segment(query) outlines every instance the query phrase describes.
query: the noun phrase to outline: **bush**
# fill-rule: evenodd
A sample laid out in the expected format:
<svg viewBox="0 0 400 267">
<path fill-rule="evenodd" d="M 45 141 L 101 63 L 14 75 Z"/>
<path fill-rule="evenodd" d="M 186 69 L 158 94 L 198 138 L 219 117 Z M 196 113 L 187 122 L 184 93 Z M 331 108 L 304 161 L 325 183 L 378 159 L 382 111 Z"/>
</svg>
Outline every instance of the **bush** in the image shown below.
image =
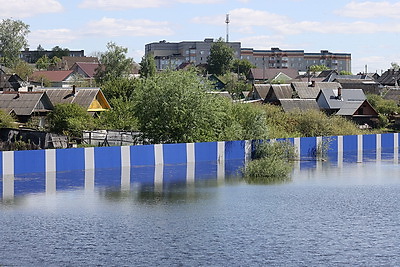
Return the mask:
<svg viewBox="0 0 400 267">
<path fill-rule="evenodd" d="M 65 103 L 55 105 L 54 110 L 47 116 L 49 130 L 54 133 L 66 135 L 70 137 L 77 138 L 81 138 L 83 130 L 94 130 L 95 126 L 94 118 L 82 107 L 76 104 L 69 104 Z"/>
<path fill-rule="evenodd" d="M 267 184 L 281 182 L 285 182 L 290 180 L 290 174 L 293 166 L 291 162 L 296 156 L 296 151 L 292 144 L 285 142 L 261 142 L 257 144 L 253 157 L 253 161 L 249 162 L 244 171 L 244 178 L 247 183 L 258 183 Z"/>
</svg>

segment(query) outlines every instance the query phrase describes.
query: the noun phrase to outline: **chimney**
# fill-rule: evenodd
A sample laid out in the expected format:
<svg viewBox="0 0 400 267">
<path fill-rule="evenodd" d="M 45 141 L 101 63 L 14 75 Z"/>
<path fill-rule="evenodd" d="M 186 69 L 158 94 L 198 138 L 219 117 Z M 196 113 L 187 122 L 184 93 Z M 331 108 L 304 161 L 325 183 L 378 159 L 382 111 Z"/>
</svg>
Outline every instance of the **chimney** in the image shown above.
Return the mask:
<svg viewBox="0 0 400 267">
<path fill-rule="evenodd" d="M 338 87 L 338 93 L 337 97 L 340 101 L 342 98 L 342 91 L 341 93 L 342 88 L 340 87 Z"/>
<path fill-rule="evenodd" d="M 316 84 L 314 80 L 310 82 L 312 83 L 308 86 L 311 87 L 315 87 Z"/>
<path fill-rule="evenodd" d="M 76 91 L 76 85 L 73 85 L 72 88 L 72 95 L 74 95 L 75 97 Z"/>
</svg>

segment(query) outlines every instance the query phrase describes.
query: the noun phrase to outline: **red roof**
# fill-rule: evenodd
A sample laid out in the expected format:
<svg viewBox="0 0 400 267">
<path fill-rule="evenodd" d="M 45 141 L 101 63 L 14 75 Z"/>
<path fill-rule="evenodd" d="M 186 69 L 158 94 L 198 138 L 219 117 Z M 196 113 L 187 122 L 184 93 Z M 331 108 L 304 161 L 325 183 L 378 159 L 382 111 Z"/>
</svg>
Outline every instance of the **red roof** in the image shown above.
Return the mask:
<svg viewBox="0 0 400 267">
<path fill-rule="evenodd" d="M 68 70 L 64 71 L 65 70 L 61 70 L 59 71 L 36 71 L 32 74 L 31 79 L 34 81 L 39 81 L 40 79 L 40 77 L 44 77 L 48 79 L 49 81 L 54 82 L 58 82 L 65 81 L 73 72 L 72 70 Z"/>
<path fill-rule="evenodd" d="M 99 63 L 81 62 L 76 62 L 72 68 L 71 66 L 71 70 L 75 70 L 73 71 L 77 72 L 77 69 L 75 68 L 79 68 L 90 78 L 94 77 L 95 71 L 99 66 L 100 65 Z"/>
</svg>

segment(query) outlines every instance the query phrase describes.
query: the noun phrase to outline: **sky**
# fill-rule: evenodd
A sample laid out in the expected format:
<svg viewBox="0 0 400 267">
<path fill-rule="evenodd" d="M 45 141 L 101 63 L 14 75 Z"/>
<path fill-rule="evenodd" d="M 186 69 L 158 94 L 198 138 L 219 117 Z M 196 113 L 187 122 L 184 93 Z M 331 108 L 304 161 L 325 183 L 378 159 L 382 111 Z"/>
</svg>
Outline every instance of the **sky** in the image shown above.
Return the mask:
<svg viewBox="0 0 400 267">
<path fill-rule="evenodd" d="M 389 68 L 392 62 L 400 63 L 399 37 L 400 31 L 400 1 L 350 1 L 342 0 L 328 1 L 304 0 L 164 0 L 0 0 L 0 20 L 9 18 L 21 20 L 30 26 L 30 32 L 27 36 L 30 50 L 36 50 L 39 44 L 48 51 L 57 46 L 74 50 L 85 50 L 85 55 L 90 56 L 100 52 L 105 52 L 107 43 L 113 42 L 128 49 L 128 56 L 139 62 L 144 54 L 145 44 L 165 40 L 169 42 L 194 41 L 202 41 L 206 38 L 226 38 L 226 28 L 225 19 L 227 13 L 230 17 L 229 32 L 229 41 L 241 42 L 242 47 L 268 50 L 275 46 L 285 50 L 303 50 L 310 53 L 326 49 L 334 53 L 352 53 L 352 73 L 364 71 L 381 73 Z"/>
</svg>

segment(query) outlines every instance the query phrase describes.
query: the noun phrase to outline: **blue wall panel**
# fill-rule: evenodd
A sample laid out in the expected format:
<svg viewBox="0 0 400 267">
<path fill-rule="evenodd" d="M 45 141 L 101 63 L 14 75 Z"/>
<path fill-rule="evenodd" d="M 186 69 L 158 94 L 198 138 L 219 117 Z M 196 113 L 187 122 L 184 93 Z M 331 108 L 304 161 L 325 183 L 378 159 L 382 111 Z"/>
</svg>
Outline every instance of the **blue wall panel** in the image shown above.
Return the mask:
<svg viewBox="0 0 400 267">
<path fill-rule="evenodd" d="M 0 177 L 4 176 L 3 175 L 3 153 L 4 152 L 0 151 Z"/>
<path fill-rule="evenodd" d="M 376 135 L 372 134 L 368 135 L 363 135 L 363 151 L 368 150 L 376 150 Z"/>
<path fill-rule="evenodd" d="M 63 172 L 57 172 L 56 175 L 56 190 L 65 190 L 78 189 L 84 188 L 85 180 L 85 171 L 86 170 L 83 169 L 79 170 L 75 170 Z"/>
<path fill-rule="evenodd" d="M 142 167 L 136 166 L 132 166 L 130 171 L 131 179 L 131 184 L 154 184 L 155 166 L 140 166 Z"/>
<path fill-rule="evenodd" d="M 225 143 L 225 160 L 237 160 L 244 159 L 245 157 L 245 141 L 228 141 L 226 142 Z"/>
<path fill-rule="evenodd" d="M 164 165 L 163 172 L 163 181 L 166 183 L 181 183 L 186 182 L 187 166 L 186 164 L 182 164 L 178 165 L 170 166 Z"/>
<path fill-rule="evenodd" d="M 343 149 L 345 152 L 352 151 L 357 151 L 358 149 L 358 136 L 356 135 L 352 135 L 350 136 L 343 136 Z"/>
<path fill-rule="evenodd" d="M 45 172 L 45 150 L 32 150 L 30 151 L 15 151 L 14 154 L 14 172 L 15 174 L 19 174 L 36 173 Z"/>
<path fill-rule="evenodd" d="M 186 143 L 182 143 L 180 144 L 167 144 L 163 145 L 163 152 L 164 164 L 186 164 L 187 160 L 187 156 Z"/>
<path fill-rule="evenodd" d="M 85 160 L 84 149 L 82 148 L 74 148 L 72 149 L 57 149 L 56 152 L 56 165 L 57 171 L 63 171 L 84 170 L 85 168 Z"/>
<path fill-rule="evenodd" d="M 196 162 L 195 165 L 195 178 L 196 180 L 209 179 L 216 179 L 217 177 L 217 165 L 215 161 L 213 162 L 208 162 L 202 161 L 204 162 Z"/>
<path fill-rule="evenodd" d="M 29 173 L 29 175 L 15 175 L 14 186 L 14 194 L 15 196 L 28 194 L 37 193 L 41 193 L 45 192 L 45 183 L 46 185 L 45 173 Z"/>
<path fill-rule="evenodd" d="M 113 147 L 95 147 L 94 149 L 95 167 L 96 169 L 103 168 L 119 168 L 122 166 L 121 161 L 121 147 L 117 146 Z"/>
<path fill-rule="evenodd" d="M 317 141 L 316 137 L 305 137 L 300 139 L 300 157 L 315 157 L 316 155 Z"/>
<path fill-rule="evenodd" d="M 225 162 L 225 176 L 229 177 L 230 176 L 237 176 L 241 174 L 242 168 L 243 168 L 245 164 L 245 160 L 241 159 L 232 159 L 234 160 L 229 160 Z"/>
<path fill-rule="evenodd" d="M 388 134 L 382 134 L 381 137 L 381 144 L 382 150 L 384 150 L 388 152 L 391 151 L 393 152 L 394 150 L 394 136 L 396 136 L 392 133 Z"/>
<path fill-rule="evenodd" d="M 131 166 L 151 166 L 155 165 L 155 160 L 154 145 L 142 145 L 138 146 L 131 146 L 130 149 Z"/>
<path fill-rule="evenodd" d="M 94 182 L 95 180 L 95 186 L 119 187 L 121 186 L 121 168 L 116 168 L 112 169 L 96 169 L 95 172 L 95 177 Z"/>
<path fill-rule="evenodd" d="M 208 143 L 195 143 L 195 162 L 210 161 L 217 161 L 217 142 L 212 142 Z"/>
</svg>

